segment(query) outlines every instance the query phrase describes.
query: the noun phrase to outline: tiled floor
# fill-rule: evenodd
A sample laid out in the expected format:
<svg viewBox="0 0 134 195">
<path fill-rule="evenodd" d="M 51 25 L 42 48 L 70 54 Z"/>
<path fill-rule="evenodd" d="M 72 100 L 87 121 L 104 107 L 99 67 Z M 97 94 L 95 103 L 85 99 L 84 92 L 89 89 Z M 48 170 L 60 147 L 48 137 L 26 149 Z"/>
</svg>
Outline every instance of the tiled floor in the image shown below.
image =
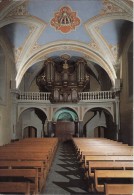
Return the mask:
<svg viewBox="0 0 134 195">
<path fill-rule="evenodd" d="M 75 194 L 82 195 L 93 194 L 95 195 L 95 193 L 89 193 L 87 189 L 88 186 L 87 185 L 86 181 L 83 180 L 83 174 L 81 169 L 80 168 L 79 162 L 76 157 L 74 149 L 72 144 L 68 142 L 63 143 L 59 144 L 59 146 L 52 165 L 50 172 L 48 176 L 46 184 L 46 188 L 44 190 L 43 189 L 41 194 L 54 195 L 54 194 L 63 195 L 71 195 Z"/>
</svg>

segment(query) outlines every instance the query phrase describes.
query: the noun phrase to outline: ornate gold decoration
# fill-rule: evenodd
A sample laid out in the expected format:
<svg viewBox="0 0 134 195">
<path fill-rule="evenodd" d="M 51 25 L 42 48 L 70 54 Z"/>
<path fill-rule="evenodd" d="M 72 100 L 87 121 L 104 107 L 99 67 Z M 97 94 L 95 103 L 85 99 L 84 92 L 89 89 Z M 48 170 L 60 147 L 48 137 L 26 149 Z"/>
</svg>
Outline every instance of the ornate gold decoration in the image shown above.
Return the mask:
<svg viewBox="0 0 134 195">
<path fill-rule="evenodd" d="M 58 30 L 59 30 L 64 33 L 67 33 L 73 30 L 75 30 L 76 26 L 80 25 L 80 19 L 76 16 L 76 12 L 72 11 L 72 9 L 70 7 L 66 6 L 64 7 L 62 7 L 59 11 L 54 14 L 54 18 L 52 18 L 51 22 L 51 26 L 55 27 L 57 31 Z"/>
</svg>

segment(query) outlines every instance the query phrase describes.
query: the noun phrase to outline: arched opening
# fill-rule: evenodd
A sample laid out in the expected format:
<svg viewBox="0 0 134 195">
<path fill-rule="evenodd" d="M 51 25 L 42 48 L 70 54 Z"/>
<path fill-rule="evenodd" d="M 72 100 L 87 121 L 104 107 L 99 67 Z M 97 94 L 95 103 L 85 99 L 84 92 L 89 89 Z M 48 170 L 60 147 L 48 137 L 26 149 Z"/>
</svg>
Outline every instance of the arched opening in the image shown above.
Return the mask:
<svg viewBox="0 0 134 195">
<path fill-rule="evenodd" d="M 33 108 L 29 108 L 23 111 L 20 116 L 17 125 L 17 129 L 18 131 L 16 133 L 18 138 L 33 137 L 43 137 L 47 136 L 47 117 L 45 113 L 40 109 L 39 108 L 31 107 Z"/>
<path fill-rule="evenodd" d="M 69 140 L 72 138 L 70 137 L 75 137 L 78 133 L 78 116 L 76 112 L 73 109 L 65 107 L 63 108 L 62 108 L 55 112 L 54 116 L 53 117 L 54 132 L 55 136 L 59 138 L 60 141 L 64 141 Z"/>
<path fill-rule="evenodd" d="M 28 138 L 37 137 L 37 129 L 35 127 L 31 126 L 28 126 L 24 128 L 23 131 L 23 138 Z"/>
<path fill-rule="evenodd" d="M 106 127 L 102 126 L 96 126 L 98 127 L 94 128 L 94 137 L 102 137 L 103 139 L 104 135 L 104 132 Z"/>
<path fill-rule="evenodd" d="M 100 107 L 96 107 L 89 110 L 85 113 L 83 120 L 83 135 L 86 137 L 103 137 L 111 139 L 116 139 L 116 125 L 114 121 L 113 122 L 113 117 L 109 111 L 105 109 Z"/>
</svg>

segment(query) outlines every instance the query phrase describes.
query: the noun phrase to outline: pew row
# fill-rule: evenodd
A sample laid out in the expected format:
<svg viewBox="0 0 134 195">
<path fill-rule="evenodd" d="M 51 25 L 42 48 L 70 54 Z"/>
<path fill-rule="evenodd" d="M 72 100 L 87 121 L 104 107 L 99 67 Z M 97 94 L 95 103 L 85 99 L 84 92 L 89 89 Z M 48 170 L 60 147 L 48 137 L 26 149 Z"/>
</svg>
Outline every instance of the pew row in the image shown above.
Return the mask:
<svg viewBox="0 0 134 195">
<path fill-rule="evenodd" d="M 47 176 L 49 171 L 51 167 L 51 164 L 55 154 L 57 147 L 58 143 L 58 139 L 56 138 L 41 138 L 39 141 L 38 138 L 34 139 L 29 138 L 31 139 L 30 140 L 26 139 L 14 142 L 0 147 L 0 185 L 3 185 L 3 189 L 6 182 L 8 183 L 11 182 L 10 185 L 14 182 L 13 186 L 17 183 L 17 185 L 22 185 L 17 182 L 23 183 L 25 183 L 25 189 L 29 181 L 30 190 L 30 194 L 38 194 L 45 185 Z M 8 194 L 9 193 L 20 193 L 13 187 L 9 190 Z M 17 178 L 21 179 L 23 181 L 19 181 Z M 37 174 L 35 177 L 35 172 L 37 172 Z M 27 190 L 27 195 L 29 192 L 27 188 Z M 6 178 L 6 180 L 5 181 L 2 179 Z"/>
<path fill-rule="evenodd" d="M 115 178 L 113 179 L 118 178 L 120 181 L 121 177 L 123 179 L 127 178 L 125 179 L 133 179 L 133 170 L 95 170 L 95 189 L 99 192 L 104 192 L 104 182 L 103 184 L 99 184 L 99 179 L 105 179 L 103 178 L 108 179 L 110 179 Z"/>
<path fill-rule="evenodd" d="M 105 184 L 105 189 L 106 195 L 132 195 L 133 193 L 133 184 Z"/>
<path fill-rule="evenodd" d="M 89 169 L 88 174 L 89 174 L 88 176 L 90 177 L 94 177 L 94 171 L 97 170 L 102 170 L 100 169 L 104 170 L 108 170 L 109 168 L 109 170 L 116 169 L 120 170 L 123 169 L 123 170 L 128 169 L 133 169 L 133 162 L 131 161 L 132 162 L 122 161 L 113 161 L 115 162 L 111 161 L 90 161 L 89 164 Z"/>
<path fill-rule="evenodd" d="M 0 193 L 11 193 L 9 192 L 18 193 L 24 193 L 26 195 L 30 195 L 30 183 L 28 182 L 0 182 Z"/>
<path fill-rule="evenodd" d="M 6 181 L 3 182 L 6 182 L 7 180 L 11 181 L 9 180 L 13 180 L 16 182 L 18 181 L 15 181 L 19 179 L 27 183 L 27 182 L 31 180 L 30 179 L 34 182 L 30 182 L 30 192 L 32 192 L 34 194 L 38 194 L 38 173 L 37 169 L 0 169 L 0 180 L 4 180 L 5 177 Z"/>
</svg>

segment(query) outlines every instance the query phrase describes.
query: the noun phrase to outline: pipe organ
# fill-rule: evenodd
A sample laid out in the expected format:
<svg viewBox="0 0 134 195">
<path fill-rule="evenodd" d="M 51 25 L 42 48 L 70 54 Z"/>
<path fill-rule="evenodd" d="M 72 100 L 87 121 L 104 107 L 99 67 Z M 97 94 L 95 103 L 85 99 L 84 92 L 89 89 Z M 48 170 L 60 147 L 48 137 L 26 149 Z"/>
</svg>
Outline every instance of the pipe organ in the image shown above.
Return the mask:
<svg viewBox="0 0 134 195">
<path fill-rule="evenodd" d="M 85 60 L 83 58 L 73 57 L 68 56 L 70 55 L 65 54 L 60 57 L 55 57 L 47 59 L 44 63 L 44 66 L 37 76 L 36 78 L 36 82 L 41 92 L 51 92 L 51 97 L 50 101 L 53 103 L 64 102 L 77 102 L 79 101 L 78 92 L 79 92 L 83 91 L 84 87 L 90 82 L 89 77 L 90 79 L 89 74 L 86 69 L 87 64 Z"/>
</svg>

